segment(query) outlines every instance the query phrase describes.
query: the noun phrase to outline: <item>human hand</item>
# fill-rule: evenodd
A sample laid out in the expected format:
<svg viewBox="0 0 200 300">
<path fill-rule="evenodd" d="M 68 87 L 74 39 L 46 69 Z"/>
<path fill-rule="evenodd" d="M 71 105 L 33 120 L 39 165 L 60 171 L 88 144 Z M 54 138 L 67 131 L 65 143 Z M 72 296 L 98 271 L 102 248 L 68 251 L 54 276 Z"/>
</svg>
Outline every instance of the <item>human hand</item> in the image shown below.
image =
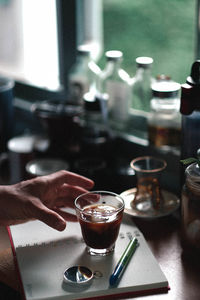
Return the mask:
<svg viewBox="0 0 200 300">
<path fill-rule="evenodd" d="M 14 185 L 0 186 L 0 225 L 10 225 L 25 221 L 32 219 L 37 219 L 60 231 L 64 230 L 66 226 L 66 220 L 75 221 L 77 220 L 76 216 L 67 212 L 61 211 L 61 207 L 67 207 L 74 208 L 74 200 L 79 195 L 86 192 L 93 187 L 94 183 L 92 180 L 74 173 L 63 170 L 46 176 L 37 177 L 33 179 L 21 182 Z"/>
</svg>

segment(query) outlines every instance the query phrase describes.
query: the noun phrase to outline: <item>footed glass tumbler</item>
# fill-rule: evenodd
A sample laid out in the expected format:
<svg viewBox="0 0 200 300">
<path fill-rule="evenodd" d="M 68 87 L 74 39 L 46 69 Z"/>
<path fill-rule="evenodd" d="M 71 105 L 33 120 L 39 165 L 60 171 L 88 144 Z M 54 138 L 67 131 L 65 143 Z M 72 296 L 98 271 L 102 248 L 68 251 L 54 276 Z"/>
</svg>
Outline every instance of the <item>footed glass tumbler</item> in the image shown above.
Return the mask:
<svg viewBox="0 0 200 300">
<path fill-rule="evenodd" d="M 130 166 L 135 170 L 137 179 L 137 189 L 135 197 L 132 204 L 135 208 L 139 211 L 145 212 L 146 214 L 151 216 L 153 210 L 162 210 L 163 201 L 163 197 L 161 192 L 159 179 L 162 172 L 166 167 L 166 162 L 162 159 L 150 156 L 143 156 L 132 160 Z"/>
</svg>

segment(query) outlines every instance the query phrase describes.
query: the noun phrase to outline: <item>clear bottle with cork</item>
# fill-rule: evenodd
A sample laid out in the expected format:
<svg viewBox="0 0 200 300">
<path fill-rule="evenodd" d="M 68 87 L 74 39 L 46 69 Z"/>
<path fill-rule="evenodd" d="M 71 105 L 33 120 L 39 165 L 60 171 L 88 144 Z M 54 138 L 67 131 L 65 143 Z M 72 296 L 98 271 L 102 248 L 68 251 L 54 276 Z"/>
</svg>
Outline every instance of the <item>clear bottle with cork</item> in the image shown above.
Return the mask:
<svg viewBox="0 0 200 300">
<path fill-rule="evenodd" d="M 94 92 L 99 89 L 99 86 L 101 70 L 98 66 L 91 58 L 91 47 L 88 45 L 80 45 L 77 49 L 77 58 L 76 62 L 72 67 L 69 74 L 68 81 L 70 98 L 73 102 L 75 104 L 83 104 L 83 95 L 89 91 Z"/>
<path fill-rule="evenodd" d="M 121 51 L 114 50 L 110 51 L 107 51 L 105 54 L 107 62 L 105 69 L 102 74 L 102 90 L 104 95 L 107 94 L 108 98 L 107 102 L 108 116 L 109 122 L 111 126 L 116 129 L 122 129 L 125 127 L 129 117 L 129 113 L 131 92 L 129 82 L 130 78 L 127 72 L 121 68 L 121 65 L 123 57 L 123 53 Z"/>
<path fill-rule="evenodd" d="M 136 60 L 136 65 L 137 67 L 135 75 L 131 80 L 132 94 L 132 100 L 131 107 L 134 109 L 146 111 L 150 111 L 150 102 L 152 95 L 151 86 L 154 81 L 154 79 L 151 72 L 153 62 L 153 58 L 149 57 L 137 57 Z"/>
<path fill-rule="evenodd" d="M 166 150 L 180 148 L 181 142 L 181 115 L 179 111 L 180 107 L 180 98 L 179 94 L 180 88 L 180 84 L 169 79 L 163 79 L 155 81 L 152 85 L 152 98 L 150 102 L 150 106 L 151 108 L 148 120 L 148 132 L 149 144 L 158 148 L 164 149 Z"/>
</svg>

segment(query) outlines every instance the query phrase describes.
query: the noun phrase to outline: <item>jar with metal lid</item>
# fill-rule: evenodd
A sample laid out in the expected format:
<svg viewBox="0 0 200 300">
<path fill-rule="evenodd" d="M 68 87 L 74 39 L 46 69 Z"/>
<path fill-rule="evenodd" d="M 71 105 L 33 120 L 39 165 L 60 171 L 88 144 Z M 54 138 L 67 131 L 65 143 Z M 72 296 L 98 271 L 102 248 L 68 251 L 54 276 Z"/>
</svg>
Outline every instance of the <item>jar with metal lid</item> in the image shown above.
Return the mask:
<svg viewBox="0 0 200 300">
<path fill-rule="evenodd" d="M 181 206 L 182 226 L 181 235 L 182 239 L 181 240 L 183 249 L 187 252 L 187 251 L 195 253 L 199 255 L 200 253 L 200 167 L 196 162 L 186 168 L 185 175 L 186 175 L 185 184 L 182 191 L 182 202 Z"/>
<path fill-rule="evenodd" d="M 151 109 L 148 120 L 148 130 L 149 144 L 159 148 L 166 149 L 172 148 L 180 146 L 181 128 L 181 115 L 179 111 L 180 105 L 180 99 L 179 94 L 180 88 L 180 84 L 171 80 L 164 80 L 156 80 L 152 85 L 152 98 L 150 104 Z"/>
</svg>

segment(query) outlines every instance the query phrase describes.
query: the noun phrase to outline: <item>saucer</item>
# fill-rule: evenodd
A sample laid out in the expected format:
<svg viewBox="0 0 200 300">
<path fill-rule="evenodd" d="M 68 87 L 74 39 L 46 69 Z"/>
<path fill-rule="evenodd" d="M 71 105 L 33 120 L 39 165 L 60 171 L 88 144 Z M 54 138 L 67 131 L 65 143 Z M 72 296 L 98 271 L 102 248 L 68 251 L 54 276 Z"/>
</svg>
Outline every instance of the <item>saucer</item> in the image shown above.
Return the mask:
<svg viewBox="0 0 200 300">
<path fill-rule="evenodd" d="M 180 199 L 174 194 L 165 190 L 161 190 L 163 197 L 164 203 L 162 209 L 163 210 L 157 210 L 153 209 L 153 208 L 147 211 L 141 211 L 136 208 L 132 203 L 133 199 L 134 200 L 137 189 L 136 188 L 132 188 L 121 193 L 120 196 L 124 199 L 125 205 L 125 207 L 124 212 L 129 215 L 135 217 L 148 219 L 152 219 L 166 216 L 171 214 L 177 210 L 180 204 Z"/>
</svg>

